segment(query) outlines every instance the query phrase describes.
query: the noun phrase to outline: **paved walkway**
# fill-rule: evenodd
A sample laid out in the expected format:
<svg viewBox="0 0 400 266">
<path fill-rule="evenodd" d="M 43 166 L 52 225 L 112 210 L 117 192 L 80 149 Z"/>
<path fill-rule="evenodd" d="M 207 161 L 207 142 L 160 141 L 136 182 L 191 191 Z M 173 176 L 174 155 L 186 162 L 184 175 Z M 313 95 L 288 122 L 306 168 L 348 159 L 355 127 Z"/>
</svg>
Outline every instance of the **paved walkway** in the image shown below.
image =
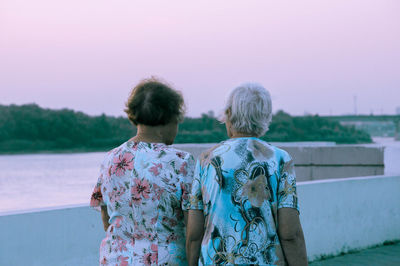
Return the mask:
<svg viewBox="0 0 400 266">
<path fill-rule="evenodd" d="M 391 245 L 382 246 L 374 248 L 363 250 L 359 252 L 336 257 L 311 263 L 310 262 L 310 266 L 334 266 L 338 265 L 353 266 L 363 266 L 367 265 L 376 266 L 400 266 L 400 242 L 396 243 Z"/>
</svg>

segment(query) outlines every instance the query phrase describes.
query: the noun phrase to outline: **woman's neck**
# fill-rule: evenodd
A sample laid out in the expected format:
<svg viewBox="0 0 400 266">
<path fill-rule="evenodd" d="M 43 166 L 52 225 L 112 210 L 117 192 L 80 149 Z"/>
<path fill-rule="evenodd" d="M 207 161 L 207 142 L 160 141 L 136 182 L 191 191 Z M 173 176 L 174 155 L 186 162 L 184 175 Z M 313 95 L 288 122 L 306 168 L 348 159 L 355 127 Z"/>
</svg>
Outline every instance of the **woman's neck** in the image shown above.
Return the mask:
<svg viewBox="0 0 400 266">
<path fill-rule="evenodd" d="M 138 134 L 130 139 L 136 142 L 156 143 L 164 143 L 163 139 L 155 136 L 145 135 L 147 134 Z"/>
<path fill-rule="evenodd" d="M 231 136 L 231 138 L 237 138 L 252 137 L 257 137 L 256 135 L 252 134 L 241 133 L 237 132 L 233 132 Z"/>
<path fill-rule="evenodd" d="M 137 134 L 131 140 L 138 142 L 157 143 L 163 143 L 164 139 L 160 131 L 158 126 L 150 126 L 138 125 L 137 128 Z"/>
<path fill-rule="evenodd" d="M 131 140 L 138 142 L 157 143 L 163 143 L 167 145 L 171 145 L 173 142 L 175 138 L 177 131 L 177 123 L 168 123 L 170 124 L 154 126 L 141 125 L 141 124 L 137 125 L 137 134 Z"/>
</svg>

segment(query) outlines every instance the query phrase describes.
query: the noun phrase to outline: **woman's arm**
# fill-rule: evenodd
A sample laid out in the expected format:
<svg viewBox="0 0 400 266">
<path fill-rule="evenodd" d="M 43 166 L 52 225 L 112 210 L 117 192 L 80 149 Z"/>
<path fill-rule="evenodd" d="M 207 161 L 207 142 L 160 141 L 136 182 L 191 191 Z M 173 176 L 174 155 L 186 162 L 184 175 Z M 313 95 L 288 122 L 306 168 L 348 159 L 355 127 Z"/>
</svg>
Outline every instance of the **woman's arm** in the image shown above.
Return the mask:
<svg viewBox="0 0 400 266">
<path fill-rule="evenodd" d="M 184 223 L 187 228 L 188 222 L 188 211 L 183 211 L 184 217 Z"/>
<path fill-rule="evenodd" d="M 303 233 L 299 218 L 298 210 L 291 208 L 280 208 L 278 211 L 278 233 L 282 248 L 286 259 L 289 265 L 304 266 L 308 265 L 305 242 Z"/>
<path fill-rule="evenodd" d="M 104 229 L 106 232 L 109 226 L 110 225 L 108 221 L 109 221 L 110 218 L 107 211 L 107 206 L 103 205 L 101 205 L 101 216 L 103 224 Z"/>
<path fill-rule="evenodd" d="M 200 253 L 201 244 L 204 232 L 204 216 L 202 210 L 189 210 L 188 217 L 187 231 L 186 234 L 187 235 L 186 240 L 186 250 L 188 262 L 190 266 L 198 265 L 198 261 Z"/>
</svg>

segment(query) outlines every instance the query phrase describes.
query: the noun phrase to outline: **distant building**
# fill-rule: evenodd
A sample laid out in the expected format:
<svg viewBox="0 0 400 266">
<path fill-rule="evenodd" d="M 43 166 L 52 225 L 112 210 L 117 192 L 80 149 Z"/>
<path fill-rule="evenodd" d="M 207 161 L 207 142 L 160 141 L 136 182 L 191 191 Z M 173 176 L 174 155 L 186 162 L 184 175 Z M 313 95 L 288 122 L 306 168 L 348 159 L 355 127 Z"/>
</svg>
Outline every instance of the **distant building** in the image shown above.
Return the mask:
<svg viewBox="0 0 400 266">
<path fill-rule="evenodd" d="M 400 115 L 400 106 L 396 108 L 396 114 L 399 115 Z"/>
</svg>

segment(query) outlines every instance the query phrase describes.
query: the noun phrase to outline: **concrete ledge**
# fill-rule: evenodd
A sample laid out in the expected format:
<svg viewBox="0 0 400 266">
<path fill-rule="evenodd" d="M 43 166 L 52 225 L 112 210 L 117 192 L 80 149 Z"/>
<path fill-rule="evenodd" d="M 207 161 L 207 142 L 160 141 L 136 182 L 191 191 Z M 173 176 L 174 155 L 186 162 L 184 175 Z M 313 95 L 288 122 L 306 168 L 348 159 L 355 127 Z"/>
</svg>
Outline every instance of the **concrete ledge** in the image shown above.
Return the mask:
<svg viewBox="0 0 400 266">
<path fill-rule="evenodd" d="M 400 176 L 375 176 L 340 179 L 332 179 L 298 183 L 298 191 L 302 223 L 306 240 L 309 259 L 313 260 L 328 255 L 336 255 L 350 250 L 366 248 L 390 240 L 400 239 Z M 0 213 L 0 232 L 3 241 L 0 242 L 0 265 L 98 265 L 98 251 L 101 240 L 105 234 L 103 230 L 99 213 L 82 204 L 71 206 L 14 212 Z"/>
<path fill-rule="evenodd" d="M 328 179 L 345 178 L 361 176 L 382 175 L 384 170 L 383 167 L 371 166 L 362 166 L 344 165 L 340 166 L 334 165 L 333 166 L 327 165 L 316 165 L 300 166 L 296 165 L 295 168 L 297 179 L 299 182 L 304 181 L 321 180 Z"/>
<path fill-rule="evenodd" d="M 292 156 L 295 163 L 295 168 L 298 180 L 302 181 L 335 178 L 342 178 L 359 176 L 384 175 L 384 148 L 380 147 L 366 147 L 354 145 L 333 146 L 329 143 L 321 143 L 322 146 L 306 146 L 311 144 L 298 145 L 294 146 L 289 143 L 276 143 L 276 146 L 285 150 Z M 204 151 L 214 146 L 216 144 L 175 144 L 174 147 L 190 152 L 196 158 Z"/>
<path fill-rule="evenodd" d="M 352 146 L 344 145 L 346 146 L 322 147 L 280 147 L 290 153 L 297 164 L 331 165 L 374 165 L 383 166 L 384 162 L 383 154 L 384 150 L 383 148 L 365 147 L 353 145 Z"/>
</svg>

